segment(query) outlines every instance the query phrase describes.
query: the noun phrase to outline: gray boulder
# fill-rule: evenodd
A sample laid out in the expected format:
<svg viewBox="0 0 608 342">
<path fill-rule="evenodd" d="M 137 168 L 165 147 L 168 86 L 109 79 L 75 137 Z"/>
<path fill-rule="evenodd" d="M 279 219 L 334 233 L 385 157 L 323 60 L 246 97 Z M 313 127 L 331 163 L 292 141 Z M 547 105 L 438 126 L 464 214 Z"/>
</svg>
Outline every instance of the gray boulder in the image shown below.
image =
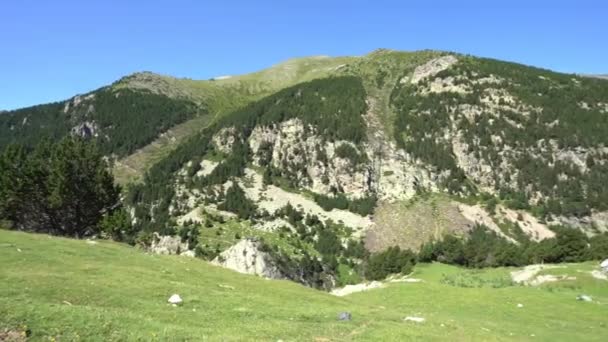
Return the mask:
<svg viewBox="0 0 608 342">
<path fill-rule="evenodd" d="M 352 316 L 350 312 L 341 312 L 340 314 L 339 312 L 338 319 L 340 321 L 350 321 L 352 320 Z"/>
<path fill-rule="evenodd" d="M 240 241 L 222 253 L 212 261 L 212 263 L 223 267 L 231 269 L 240 273 L 256 275 L 273 279 L 284 279 L 285 275 L 280 271 L 271 254 L 260 250 L 262 246 L 258 239 L 249 238 Z"/>
<path fill-rule="evenodd" d="M 177 254 L 181 254 L 188 251 L 188 243 L 181 243 L 181 239 L 179 236 L 175 236 L 159 235 L 156 231 L 153 235 L 152 244 L 151 242 L 150 251 L 156 254 L 171 255 Z"/>
</svg>

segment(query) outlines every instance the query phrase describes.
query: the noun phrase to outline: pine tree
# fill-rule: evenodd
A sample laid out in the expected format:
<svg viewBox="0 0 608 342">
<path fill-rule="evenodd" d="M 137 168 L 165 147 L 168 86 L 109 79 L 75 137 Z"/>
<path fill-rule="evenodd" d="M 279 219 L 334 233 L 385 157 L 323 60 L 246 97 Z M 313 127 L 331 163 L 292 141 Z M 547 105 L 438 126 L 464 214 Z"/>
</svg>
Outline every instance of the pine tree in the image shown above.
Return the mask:
<svg viewBox="0 0 608 342">
<path fill-rule="evenodd" d="M 0 160 L 0 217 L 8 219 L 16 229 L 79 237 L 94 234 L 100 230 L 98 224 L 105 214 L 110 214 L 120 206 L 119 198 L 120 188 L 114 185 L 113 178 L 107 162 L 98 151 L 94 144 L 77 138 L 67 138 L 56 144 L 50 144 L 43 142 L 31 153 L 27 153 L 23 147 L 8 147 Z"/>
</svg>

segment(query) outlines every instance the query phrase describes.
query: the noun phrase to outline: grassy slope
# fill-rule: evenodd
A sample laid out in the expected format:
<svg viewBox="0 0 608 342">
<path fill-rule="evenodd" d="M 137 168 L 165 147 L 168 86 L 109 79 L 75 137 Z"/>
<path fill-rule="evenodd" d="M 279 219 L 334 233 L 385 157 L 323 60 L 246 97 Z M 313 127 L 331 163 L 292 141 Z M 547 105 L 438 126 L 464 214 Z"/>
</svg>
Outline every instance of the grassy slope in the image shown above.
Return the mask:
<svg viewBox="0 0 608 342">
<path fill-rule="evenodd" d="M 514 286 L 493 289 L 487 284 L 495 284 L 494 278 L 505 279 L 507 270 L 502 269 L 474 272 L 442 265 L 422 265 L 417 267 L 415 276 L 424 279 L 425 283 L 407 284 L 392 284 L 387 288 L 340 298 L 284 281 L 270 281 L 221 269 L 200 261 L 182 257 L 149 255 L 117 243 L 103 242 L 94 245 L 81 241 L 0 230 L 0 284 L 0 329 L 28 325 L 34 340 L 46 340 L 50 337 L 66 340 L 285 340 L 445 340 L 601 340 L 608 336 L 608 327 L 604 320 L 608 311 L 608 282 L 594 280 L 581 273 L 577 275 L 581 281 L 539 289 Z M 467 279 L 482 279 L 471 282 L 483 287 L 470 288 L 448 285 L 442 279 L 459 277 Z M 165 301 L 173 293 L 179 293 L 186 301 L 182 307 L 169 307 Z M 595 303 L 575 302 L 575 295 L 589 291 L 594 297 Z M 420 315 L 428 320 L 422 324 L 414 324 L 401 321 L 406 315 Z M 353 313 L 352 322 L 337 322 L 336 313 L 347 310 Z M 572 272 L 590 265 L 585 265 L 568 265 Z M 517 308 L 516 303 L 524 303 L 524 308 Z M 235 287 L 230 289 L 219 285 Z"/>
</svg>

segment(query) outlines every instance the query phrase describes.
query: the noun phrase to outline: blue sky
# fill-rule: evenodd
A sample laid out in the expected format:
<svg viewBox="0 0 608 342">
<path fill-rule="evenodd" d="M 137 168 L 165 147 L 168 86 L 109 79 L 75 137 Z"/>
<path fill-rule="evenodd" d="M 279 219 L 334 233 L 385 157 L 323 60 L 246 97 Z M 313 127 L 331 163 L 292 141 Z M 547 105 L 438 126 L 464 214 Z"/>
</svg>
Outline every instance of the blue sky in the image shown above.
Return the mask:
<svg viewBox="0 0 608 342">
<path fill-rule="evenodd" d="M 3 0 L 0 6 L 0 109 L 10 109 L 62 99 L 108 84 L 129 73 L 145 70 L 177 76 L 204 79 L 218 75 L 248 73 L 292 57 L 314 55 L 361 55 L 380 47 L 404 50 L 441 49 L 514 61 L 566 72 L 587 73 L 608 73 L 608 2 L 599 0 L 553 1 L 538 0 L 484 1 L 463 0 L 459 1 L 358 1 L 304 0 L 296 1 L 163 1 L 67 1 Z"/>
</svg>

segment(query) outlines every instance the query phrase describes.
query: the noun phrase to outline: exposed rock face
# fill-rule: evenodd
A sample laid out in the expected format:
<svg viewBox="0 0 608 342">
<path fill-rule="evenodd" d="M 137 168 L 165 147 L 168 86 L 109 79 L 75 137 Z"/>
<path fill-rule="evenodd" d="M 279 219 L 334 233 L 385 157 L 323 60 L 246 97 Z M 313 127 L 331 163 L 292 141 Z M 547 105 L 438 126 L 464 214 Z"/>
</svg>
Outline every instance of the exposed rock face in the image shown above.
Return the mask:
<svg viewBox="0 0 608 342">
<path fill-rule="evenodd" d="M 562 216 L 554 217 L 552 221 L 548 222 L 551 224 L 564 225 L 584 230 L 588 230 L 590 227 L 594 227 L 601 232 L 608 232 L 608 211 L 604 211 L 602 212 L 592 212 L 592 214 L 588 216 L 580 217 L 574 217 L 576 216 L 568 217 Z"/>
<path fill-rule="evenodd" d="M 477 180 L 480 187 L 485 191 L 491 193 L 495 193 L 494 188 L 495 184 L 493 175 L 493 170 L 492 166 L 486 163 L 484 159 L 479 158 L 473 153 L 469 153 L 469 145 L 464 140 L 460 133 L 458 135 L 452 138 L 452 149 L 458 166 L 469 176 Z"/>
<path fill-rule="evenodd" d="M 235 127 L 231 127 L 222 129 L 212 137 L 212 142 L 215 148 L 219 151 L 223 153 L 228 154 L 231 152 L 235 142 L 237 138 L 237 132 Z"/>
<path fill-rule="evenodd" d="M 409 199 L 413 197 L 419 188 L 434 191 L 438 190 L 437 185 L 444 175 L 433 173 L 428 166 L 414 158 L 402 149 L 398 148 L 394 142 L 388 137 L 380 121 L 377 101 L 372 98 L 367 98 L 368 111 L 364 116 L 368 131 L 367 135 L 368 141 L 365 147 L 366 153 L 370 161 L 369 166 L 372 178 L 371 183 L 372 188 L 380 200 L 392 201 L 402 199 Z"/>
<path fill-rule="evenodd" d="M 410 81 L 413 83 L 417 83 L 421 80 L 437 74 L 438 73 L 448 68 L 452 65 L 457 62 L 457 58 L 453 55 L 441 56 L 443 57 L 436 58 L 424 64 L 419 66 L 415 69 Z"/>
<path fill-rule="evenodd" d="M 152 243 L 150 247 L 150 251 L 156 254 L 169 255 L 185 254 L 187 256 L 194 256 L 188 253 L 188 243 L 182 243 L 179 236 L 162 236 L 155 232 L 153 236 Z"/>
<path fill-rule="evenodd" d="M 343 144 L 348 144 L 357 149 L 352 143 L 344 141 L 328 142 L 319 137 L 311 126 L 307 127 L 298 119 L 292 119 L 269 127 L 258 126 L 254 129 L 248 140 L 249 145 L 254 157 L 254 163 L 260 166 L 271 165 L 290 175 L 290 178 L 296 179 L 299 185 L 314 192 L 327 195 L 336 190 L 344 193 L 351 198 L 361 198 L 370 194 L 371 172 L 368 164 L 354 164 L 352 160 L 338 157 L 335 152 L 336 148 Z"/>
<path fill-rule="evenodd" d="M 260 251 L 261 242 L 249 239 L 244 239 L 239 242 L 222 253 L 211 262 L 215 264 L 242 273 L 256 275 L 268 278 L 277 279 L 281 279 L 285 278 L 277 266 L 273 264 L 272 258 L 268 253 Z"/>
<path fill-rule="evenodd" d="M 85 138 L 97 137 L 98 135 L 99 130 L 97 125 L 94 121 L 88 122 L 90 121 L 85 121 L 72 128 L 71 133 L 72 131 L 72 134 L 80 137 Z"/>
</svg>

